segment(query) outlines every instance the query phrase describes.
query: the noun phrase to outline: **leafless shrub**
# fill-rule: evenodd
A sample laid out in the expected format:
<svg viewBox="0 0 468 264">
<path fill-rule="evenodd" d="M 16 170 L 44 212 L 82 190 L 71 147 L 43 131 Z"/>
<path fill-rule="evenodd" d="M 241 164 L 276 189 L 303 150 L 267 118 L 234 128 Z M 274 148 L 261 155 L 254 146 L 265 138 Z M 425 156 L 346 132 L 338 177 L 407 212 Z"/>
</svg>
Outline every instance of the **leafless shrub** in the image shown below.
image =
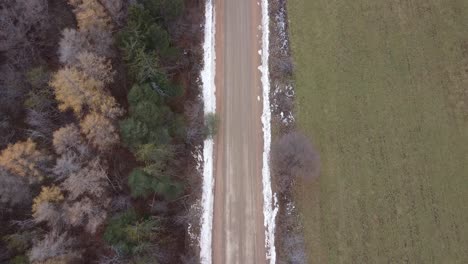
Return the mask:
<svg viewBox="0 0 468 264">
<path fill-rule="evenodd" d="M 280 212 L 277 219 L 278 223 L 277 227 L 278 259 L 278 264 L 287 264 L 291 263 L 298 264 L 307 264 L 307 259 L 304 236 L 301 223 L 298 217 L 297 210 L 292 203 L 286 201 L 280 208 Z"/>
<path fill-rule="evenodd" d="M 132 207 L 131 200 L 130 196 L 123 195 L 119 195 L 119 196 L 113 198 L 110 205 L 110 210 L 114 212 L 120 212 L 125 211 L 131 208 Z"/>
<path fill-rule="evenodd" d="M 204 116 L 203 111 L 203 103 L 197 99 L 196 101 L 192 102 L 186 104 L 185 109 L 185 115 L 188 121 L 186 136 L 186 142 L 193 145 L 198 145 L 204 140 L 205 136 L 205 127 L 203 117 Z"/>
<path fill-rule="evenodd" d="M 280 264 L 286 264 L 290 263 L 299 264 L 307 264 L 307 257 L 304 245 L 305 245 L 304 237 L 301 233 L 291 232 L 281 237 L 282 241 L 283 239 L 281 248 L 285 251 L 286 259 L 282 259 L 277 262 Z"/>
<path fill-rule="evenodd" d="M 199 263 L 200 260 L 198 256 L 194 255 L 190 255 L 187 254 L 180 256 L 180 260 L 182 264 L 195 264 Z"/>
<path fill-rule="evenodd" d="M 314 149 L 307 137 L 297 132 L 291 132 L 281 137 L 275 144 L 272 151 L 272 165 L 280 192 L 284 192 L 288 190 L 293 183 L 296 177 L 302 177 L 306 179 L 311 179 L 318 176 L 319 168 L 319 155 Z"/>
<path fill-rule="evenodd" d="M 293 63 L 291 57 L 287 56 L 283 56 L 281 57 L 272 57 L 270 64 L 271 64 L 271 71 L 274 78 L 278 79 L 289 78 L 292 76 L 294 68 Z"/>
<path fill-rule="evenodd" d="M 270 62 L 271 74 L 271 78 L 276 81 L 286 82 L 291 79 L 293 72 L 293 64 L 289 47 L 289 41 L 287 31 L 288 31 L 286 6 L 285 1 L 281 0 L 272 1 L 270 7 L 270 12 L 273 18 L 272 21 L 271 34 L 275 37 L 271 38 L 270 47 L 271 58 Z"/>
</svg>

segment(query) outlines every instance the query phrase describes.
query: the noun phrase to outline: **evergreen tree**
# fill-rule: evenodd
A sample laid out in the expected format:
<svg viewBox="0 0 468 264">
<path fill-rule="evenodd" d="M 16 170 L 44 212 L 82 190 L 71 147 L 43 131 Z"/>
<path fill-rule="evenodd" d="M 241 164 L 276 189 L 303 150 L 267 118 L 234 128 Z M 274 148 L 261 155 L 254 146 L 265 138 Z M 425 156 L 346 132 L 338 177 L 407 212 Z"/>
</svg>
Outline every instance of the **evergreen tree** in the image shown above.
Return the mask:
<svg viewBox="0 0 468 264">
<path fill-rule="evenodd" d="M 152 177 L 139 168 L 137 168 L 132 171 L 129 176 L 128 180 L 128 184 L 130 188 L 132 196 L 135 197 L 145 197 L 152 193 L 151 185 L 152 181 Z"/>
<path fill-rule="evenodd" d="M 104 239 L 115 248 L 120 253 L 124 255 L 129 255 L 140 256 L 145 254 L 149 250 L 151 245 L 155 243 L 156 235 L 160 228 L 160 223 L 153 219 L 144 218 L 138 217 L 136 213 L 132 210 L 130 210 L 114 217 L 109 223 L 104 234 Z"/>
</svg>

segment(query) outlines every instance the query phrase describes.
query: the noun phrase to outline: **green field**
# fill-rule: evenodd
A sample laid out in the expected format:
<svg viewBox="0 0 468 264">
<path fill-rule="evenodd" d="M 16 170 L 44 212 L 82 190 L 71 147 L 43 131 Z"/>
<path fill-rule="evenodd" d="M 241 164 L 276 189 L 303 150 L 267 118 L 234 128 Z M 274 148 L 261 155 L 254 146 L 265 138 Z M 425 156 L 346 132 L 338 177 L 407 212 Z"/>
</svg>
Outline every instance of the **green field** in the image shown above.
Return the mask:
<svg viewBox="0 0 468 264">
<path fill-rule="evenodd" d="M 320 180 L 311 184 L 300 184 L 296 190 L 305 230 L 310 263 L 468 263 L 468 0 L 288 0 L 288 9 L 292 50 L 296 68 L 296 115 L 300 128 L 309 135 L 321 154 L 322 166 Z"/>
</svg>

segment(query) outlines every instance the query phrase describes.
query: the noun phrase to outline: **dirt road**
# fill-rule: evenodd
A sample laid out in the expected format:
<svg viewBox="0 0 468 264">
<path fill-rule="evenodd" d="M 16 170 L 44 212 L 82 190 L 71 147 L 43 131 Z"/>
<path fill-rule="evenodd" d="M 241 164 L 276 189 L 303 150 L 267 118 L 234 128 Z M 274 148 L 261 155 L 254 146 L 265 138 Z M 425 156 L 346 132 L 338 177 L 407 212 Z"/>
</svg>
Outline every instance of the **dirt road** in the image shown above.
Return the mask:
<svg viewBox="0 0 468 264">
<path fill-rule="evenodd" d="M 261 34 L 259 27 L 261 23 L 261 9 L 256 0 L 215 0 L 216 20 L 216 65 L 217 109 L 220 119 L 220 126 L 215 145 L 215 192 L 213 242 L 213 264 L 226 264 L 237 263 L 241 264 L 260 263 L 266 263 L 264 239 L 262 181 L 262 162 L 263 140 L 261 117 L 262 108 L 260 74 L 258 68 L 260 64 Z"/>
</svg>

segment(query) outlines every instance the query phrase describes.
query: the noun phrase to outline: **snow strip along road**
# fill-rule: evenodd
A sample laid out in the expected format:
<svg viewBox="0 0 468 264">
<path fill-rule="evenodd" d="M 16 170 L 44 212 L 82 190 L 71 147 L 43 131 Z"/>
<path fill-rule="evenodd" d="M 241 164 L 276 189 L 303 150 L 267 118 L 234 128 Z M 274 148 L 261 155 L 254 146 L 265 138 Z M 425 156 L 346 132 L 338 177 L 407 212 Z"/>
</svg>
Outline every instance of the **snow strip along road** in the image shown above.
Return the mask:
<svg viewBox="0 0 468 264">
<path fill-rule="evenodd" d="M 200 255 L 201 263 L 206 264 L 212 263 L 212 235 L 213 213 L 213 204 L 214 200 L 213 189 L 214 185 L 213 170 L 213 151 L 214 143 L 213 139 L 207 139 L 204 141 L 203 154 L 203 161 L 202 209 L 202 213 L 200 239 Z M 201 73 L 201 77 L 204 103 L 204 114 L 216 113 L 215 80 L 216 63 L 215 42 L 215 30 L 214 9 L 212 0 L 206 0 L 205 15 L 206 19 L 204 31 L 204 42 L 203 46 L 204 54 L 204 67 Z"/>
<path fill-rule="evenodd" d="M 262 63 L 259 69 L 262 73 L 261 79 L 263 91 L 263 110 L 262 119 L 264 144 L 263 145 L 263 162 L 262 175 L 264 202 L 263 206 L 265 231 L 265 243 L 267 258 L 270 264 L 276 263 L 275 234 L 276 217 L 278 210 L 277 196 L 272 193 L 271 180 L 269 161 L 271 144 L 271 125 L 270 92 L 269 63 L 269 42 L 270 32 L 269 23 L 270 21 L 268 0 L 262 0 L 262 46 L 261 59 Z"/>
</svg>

